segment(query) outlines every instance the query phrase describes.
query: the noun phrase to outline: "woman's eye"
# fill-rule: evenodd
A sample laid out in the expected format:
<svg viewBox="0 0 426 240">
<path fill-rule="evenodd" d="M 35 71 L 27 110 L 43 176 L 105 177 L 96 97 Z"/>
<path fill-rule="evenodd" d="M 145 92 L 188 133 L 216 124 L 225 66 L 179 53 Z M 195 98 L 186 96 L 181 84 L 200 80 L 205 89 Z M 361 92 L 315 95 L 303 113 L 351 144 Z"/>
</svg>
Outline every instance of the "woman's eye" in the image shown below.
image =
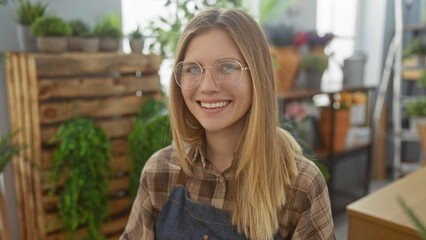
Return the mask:
<svg viewBox="0 0 426 240">
<path fill-rule="evenodd" d="M 220 65 L 219 71 L 223 73 L 230 73 L 234 72 L 238 70 L 238 66 L 231 64 L 226 64 L 221 66 Z"/>
<path fill-rule="evenodd" d="M 201 69 L 197 66 L 190 66 L 186 67 L 184 72 L 188 73 L 197 74 L 195 73 L 200 73 L 201 71 Z"/>
</svg>

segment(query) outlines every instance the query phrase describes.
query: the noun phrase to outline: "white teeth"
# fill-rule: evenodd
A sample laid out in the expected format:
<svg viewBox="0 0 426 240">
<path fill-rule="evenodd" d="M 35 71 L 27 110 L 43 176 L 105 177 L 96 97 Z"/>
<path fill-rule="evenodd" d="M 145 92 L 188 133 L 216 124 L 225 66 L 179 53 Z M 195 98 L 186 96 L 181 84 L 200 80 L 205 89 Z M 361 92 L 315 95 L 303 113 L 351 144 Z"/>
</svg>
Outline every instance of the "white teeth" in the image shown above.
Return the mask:
<svg viewBox="0 0 426 240">
<path fill-rule="evenodd" d="M 205 103 L 201 102 L 201 106 L 205 108 L 209 108 L 210 109 L 222 107 L 226 106 L 229 103 L 227 102 L 210 103 Z"/>
</svg>

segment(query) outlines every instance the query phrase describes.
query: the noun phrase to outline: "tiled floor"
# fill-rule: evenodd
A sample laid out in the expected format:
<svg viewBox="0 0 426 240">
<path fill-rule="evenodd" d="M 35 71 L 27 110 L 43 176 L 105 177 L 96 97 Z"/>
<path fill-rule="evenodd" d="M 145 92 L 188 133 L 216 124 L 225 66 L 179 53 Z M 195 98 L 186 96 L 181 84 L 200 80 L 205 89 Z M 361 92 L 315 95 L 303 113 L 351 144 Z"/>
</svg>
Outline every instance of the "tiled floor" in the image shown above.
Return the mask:
<svg viewBox="0 0 426 240">
<path fill-rule="evenodd" d="M 336 216 L 335 215 L 334 222 L 336 235 L 336 239 L 339 240 L 347 240 L 348 238 L 348 217 L 346 213 L 342 211 L 342 213 Z M 385 186 L 392 181 L 390 180 L 385 180 L 381 181 L 372 181 L 370 185 L 370 190 L 369 192 L 371 193 Z"/>
</svg>

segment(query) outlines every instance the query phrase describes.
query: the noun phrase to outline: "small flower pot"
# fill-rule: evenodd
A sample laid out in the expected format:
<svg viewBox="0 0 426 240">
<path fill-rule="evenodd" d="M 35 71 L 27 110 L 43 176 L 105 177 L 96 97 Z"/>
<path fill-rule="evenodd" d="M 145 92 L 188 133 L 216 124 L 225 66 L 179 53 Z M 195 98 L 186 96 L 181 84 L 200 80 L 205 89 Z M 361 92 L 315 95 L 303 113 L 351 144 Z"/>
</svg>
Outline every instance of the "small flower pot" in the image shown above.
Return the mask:
<svg viewBox="0 0 426 240">
<path fill-rule="evenodd" d="M 70 37 L 69 40 L 69 46 L 68 50 L 71 51 L 81 51 L 82 49 L 82 38 L 80 37 Z"/>
<path fill-rule="evenodd" d="M 65 37 L 59 37 L 54 36 L 50 37 L 38 37 L 37 40 L 37 46 L 41 52 L 50 53 L 57 53 L 66 52 L 68 48 L 68 39 Z"/>
<path fill-rule="evenodd" d="M 84 38 L 82 39 L 81 50 L 84 52 L 98 52 L 99 50 L 99 39 L 97 38 Z"/>
<path fill-rule="evenodd" d="M 116 51 L 119 49 L 119 40 L 117 39 L 102 39 L 102 37 L 99 41 L 99 50 L 101 51 L 105 51 L 109 52 Z"/>
<path fill-rule="evenodd" d="M 23 51 L 34 52 L 38 51 L 37 44 L 37 38 L 31 35 L 30 32 L 31 26 L 18 24 L 16 28 L 19 47 L 19 50 Z"/>
<path fill-rule="evenodd" d="M 131 50 L 132 53 L 142 53 L 142 52 L 144 45 L 144 40 L 142 39 L 129 39 L 129 43 Z"/>
</svg>

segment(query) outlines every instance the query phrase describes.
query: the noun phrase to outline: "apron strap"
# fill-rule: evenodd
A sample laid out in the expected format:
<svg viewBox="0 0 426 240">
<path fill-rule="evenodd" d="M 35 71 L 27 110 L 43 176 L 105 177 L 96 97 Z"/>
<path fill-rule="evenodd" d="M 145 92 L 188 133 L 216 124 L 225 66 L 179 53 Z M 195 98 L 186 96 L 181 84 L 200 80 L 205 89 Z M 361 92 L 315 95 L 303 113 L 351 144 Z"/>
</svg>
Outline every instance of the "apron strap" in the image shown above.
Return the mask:
<svg viewBox="0 0 426 240">
<path fill-rule="evenodd" d="M 185 186 L 187 180 L 187 176 L 186 174 L 183 170 L 182 168 L 179 173 L 176 185 L 180 185 Z"/>
</svg>

